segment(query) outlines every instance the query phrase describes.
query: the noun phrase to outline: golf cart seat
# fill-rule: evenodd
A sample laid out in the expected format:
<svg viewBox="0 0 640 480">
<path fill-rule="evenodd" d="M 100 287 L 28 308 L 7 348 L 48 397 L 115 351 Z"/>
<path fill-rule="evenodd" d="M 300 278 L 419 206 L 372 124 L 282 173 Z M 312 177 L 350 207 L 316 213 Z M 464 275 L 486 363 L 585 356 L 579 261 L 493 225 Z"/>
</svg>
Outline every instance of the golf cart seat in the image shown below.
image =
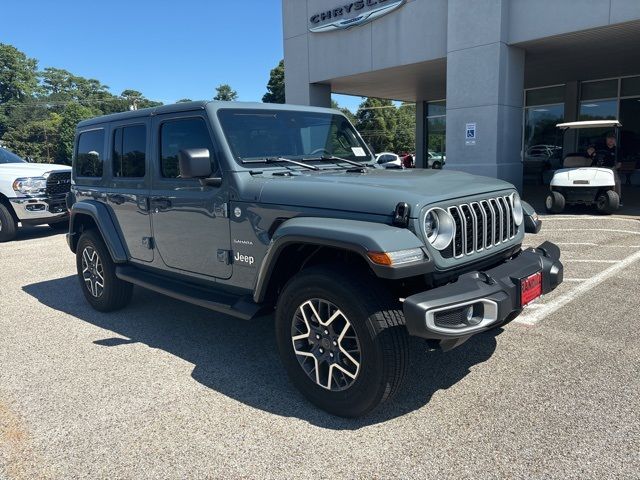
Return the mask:
<svg viewBox="0 0 640 480">
<path fill-rule="evenodd" d="M 564 168 L 572 168 L 591 167 L 592 163 L 592 160 L 584 156 L 580 155 L 574 155 L 568 155 L 564 160 L 563 164 Z"/>
</svg>

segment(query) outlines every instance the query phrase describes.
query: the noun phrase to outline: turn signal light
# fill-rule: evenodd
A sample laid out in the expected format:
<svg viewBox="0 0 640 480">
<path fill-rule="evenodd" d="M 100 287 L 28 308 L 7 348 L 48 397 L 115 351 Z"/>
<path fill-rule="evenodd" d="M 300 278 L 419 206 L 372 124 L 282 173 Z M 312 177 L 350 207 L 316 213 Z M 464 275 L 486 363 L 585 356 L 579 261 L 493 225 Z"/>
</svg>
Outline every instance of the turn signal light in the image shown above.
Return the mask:
<svg viewBox="0 0 640 480">
<path fill-rule="evenodd" d="M 424 260 L 425 255 L 421 248 L 411 249 L 392 252 L 368 252 L 367 254 L 373 263 L 386 266 L 407 264 Z"/>
</svg>

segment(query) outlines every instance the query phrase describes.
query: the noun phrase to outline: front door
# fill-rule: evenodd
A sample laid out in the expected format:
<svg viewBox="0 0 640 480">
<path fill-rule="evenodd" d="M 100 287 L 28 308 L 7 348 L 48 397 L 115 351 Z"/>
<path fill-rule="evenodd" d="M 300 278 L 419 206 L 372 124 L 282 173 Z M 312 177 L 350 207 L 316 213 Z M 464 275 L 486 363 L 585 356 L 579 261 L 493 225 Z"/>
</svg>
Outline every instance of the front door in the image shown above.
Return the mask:
<svg viewBox="0 0 640 480">
<path fill-rule="evenodd" d="M 150 119 L 137 119 L 126 123 L 120 122 L 111 124 L 109 143 L 111 172 L 104 172 L 109 182 L 106 194 L 106 202 L 113 212 L 124 241 L 132 259 L 148 262 L 153 261 L 154 255 L 151 240 L 151 222 L 149 217 L 148 202 L 151 175 L 148 163 L 150 140 Z"/>
<path fill-rule="evenodd" d="M 153 121 L 153 128 L 157 139 L 152 190 L 150 201 L 155 246 L 164 266 L 170 269 L 225 279 L 231 277 L 232 269 L 229 256 L 230 244 L 229 219 L 227 214 L 228 196 L 223 182 L 223 187 L 202 186 L 197 179 L 183 179 L 179 177 L 178 154 L 180 150 L 194 148 L 207 148 L 211 154 L 213 175 L 220 176 L 215 147 L 205 116 L 198 111 L 156 116 Z"/>
</svg>

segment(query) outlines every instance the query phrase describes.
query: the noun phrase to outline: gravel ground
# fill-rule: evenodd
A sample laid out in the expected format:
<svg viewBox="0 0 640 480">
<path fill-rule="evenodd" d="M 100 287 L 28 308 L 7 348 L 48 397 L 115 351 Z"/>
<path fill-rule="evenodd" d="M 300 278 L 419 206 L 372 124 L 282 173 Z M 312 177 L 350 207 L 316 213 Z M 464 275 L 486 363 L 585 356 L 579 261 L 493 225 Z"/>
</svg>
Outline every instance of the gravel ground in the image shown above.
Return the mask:
<svg viewBox="0 0 640 480">
<path fill-rule="evenodd" d="M 640 337 L 638 321 L 640 262 L 629 258 L 640 251 L 640 220 L 635 217 L 582 217 L 548 217 L 540 234 L 525 241 L 533 245 L 548 239 L 562 244 L 567 282 L 502 330 L 480 335 L 450 353 L 425 352 L 421 342 L 414 342 L 408 384 L 394 402 L 366 418 L 355 421 L 331 417 L 309 405 L 288 382 L 276 354 L 271 317 L 244 323 L 137 288 L 131 306 L 115 314 L 101 314 L 87 307 L 74 274 L 74 259 L 61 235 L 55 235 L 46 227 L 22 231 L 19 240 L 0 247 L 0 478 L 184 478 L 188 477 L 315 478 L 427 477 L 432 478 L 637 478 L 640 471 Z M 583 283 L 596 276 L 600 279 L 593 285 Z"/>
</svg>

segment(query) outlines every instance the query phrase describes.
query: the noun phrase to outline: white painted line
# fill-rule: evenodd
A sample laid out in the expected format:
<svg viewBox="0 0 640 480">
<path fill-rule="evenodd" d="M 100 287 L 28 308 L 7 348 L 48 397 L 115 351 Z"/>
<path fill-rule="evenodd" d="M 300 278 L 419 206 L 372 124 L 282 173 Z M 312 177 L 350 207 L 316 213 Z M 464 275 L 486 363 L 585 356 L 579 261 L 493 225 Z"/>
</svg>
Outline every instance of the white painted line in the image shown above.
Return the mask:
<svg viewBox="0 0 640 480">
<path fill-rule="evenodd" d="M 640 259 L 640 250 L 608 268 L 555 299 L 529 315 L 517 318 L 513 321 L 527 325 L 534 325 L 572 301 L 615 275 Z"/>
<path fill-rule="evenodd" d="M 616 217 L 596 216 L 578 216 L 580 215 L 572 216 L 541 216 L 539 217 L 546 221 L 552 221 L 559 220 L 557 221 L 571 220 L 575 221 L 582 220 L 596 220 L 613 221 L 630 222 L 635 224 L 640 225 L 640 219 L 633 219 Z"/>
<path fill-rule="evenodd" d="M 588 279 L 582 278 L 564 278 L 563 281 L 566 282 L 583 282 L 587 280 Z"/>
<path fill-rule="evenodd" d="M 563 262 L 568 261 L 566 262 L 585 263 L 599 263 L 614 264 L 619 262 L 622 260 L 610 260 L 588 259 L 576 259 L 564 257 L 562 257 L 561 260 Z"/>
<path fill-rule="evenodd" d="M 557 245 L 561 246 L 565 245 L 570 246 L 597 246 L 599 245 L 595 243 L 581 242 L 553 242 Z"/>
<path fill-rule="evenodd" d="M 592 228 L 588 229 L 583 229 L 569 228 L 567 229 L 550 229 L 545 231 L 544 233 L 567 232 L 595 232 L 618 233 L 625 233 L 635 235 L 640 235 L 640 231 L 635 231 L 616 229 L 596 229 Z"/>
</svg>

